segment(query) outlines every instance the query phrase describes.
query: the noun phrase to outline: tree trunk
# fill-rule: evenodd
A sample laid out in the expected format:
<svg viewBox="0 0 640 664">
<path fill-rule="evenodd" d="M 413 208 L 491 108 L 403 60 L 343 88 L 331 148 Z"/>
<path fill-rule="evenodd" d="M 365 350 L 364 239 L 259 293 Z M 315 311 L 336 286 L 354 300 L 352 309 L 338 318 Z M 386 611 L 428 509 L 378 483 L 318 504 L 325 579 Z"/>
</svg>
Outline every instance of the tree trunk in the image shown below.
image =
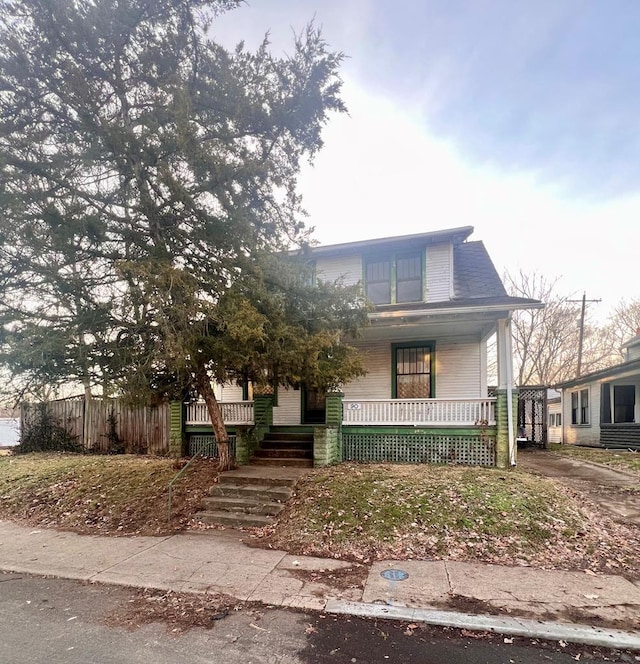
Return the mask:
<svg viewBox="0 0 640 664">
<path fill-rule="evenodd" d="M 89 378 L 85 376 L 82 380 L 84 388 L 83 428 L 82 441 L 84 450 L 90 450 L 93 446 L 94 442 L 91 437 L 91 429 L 90 424 L 91 420 L 92 394 Z"/>
<path fill-rule="evenodd" d="M 219 471 L 231 470 L 235 464 L 235 460 L 231 454 L 229 441 L 221 410 L 214 393 L 209 376 L 204 366 L 199 366 L 196 371 L 196 378 L 199 392 L 205 401 L 217 443 L 219 459 Z"/>
</svg>

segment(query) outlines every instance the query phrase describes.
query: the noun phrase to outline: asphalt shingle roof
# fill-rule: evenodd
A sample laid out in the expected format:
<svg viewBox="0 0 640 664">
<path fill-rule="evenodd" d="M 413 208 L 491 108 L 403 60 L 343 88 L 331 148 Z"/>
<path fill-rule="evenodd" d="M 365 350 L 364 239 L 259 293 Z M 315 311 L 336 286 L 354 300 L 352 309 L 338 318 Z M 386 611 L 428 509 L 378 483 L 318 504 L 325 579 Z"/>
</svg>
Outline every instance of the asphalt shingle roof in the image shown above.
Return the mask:
<svg viewBox="0 0 640 664">
<path fill-rule="evenodd" d="M 482 241 L 472 241 L 454 245 L 454 298 L 463 300 L 481 298 L 499 297 L 507 295 L 506 291 L 489 255 Z"/>
</svg>

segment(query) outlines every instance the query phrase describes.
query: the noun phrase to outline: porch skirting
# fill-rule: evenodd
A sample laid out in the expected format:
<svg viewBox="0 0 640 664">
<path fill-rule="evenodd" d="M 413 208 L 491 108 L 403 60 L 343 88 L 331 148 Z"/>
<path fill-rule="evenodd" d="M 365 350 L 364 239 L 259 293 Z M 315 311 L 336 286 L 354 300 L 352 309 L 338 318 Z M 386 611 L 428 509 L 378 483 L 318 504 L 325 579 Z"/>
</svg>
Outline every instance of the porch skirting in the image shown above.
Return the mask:
<svg viewBox="0 0 640 664">
<path fill-rule="evenodd" d="M 640 423 L 617 423 L 615 424 L 601 424 L 600 429 L 600 442 L 602 446 L 615 449 L 632 449 L 640 451 Z"/>
<path fill-rule="evenodd" d="M 194 456 L 197 454 L 207 457 L 216 458 L 218 455 L 218 446 L 216 440 L 215 435 L 211 434 L 193 434 L 188 437 L 188 456 Z M 230 452 L 235 457 L 237 453 L 236 447 L 237 443 L 237 436 L 233 433 L 228 433 Z"/>
<path fill-rule="evenodd" d="M 491 466 L 496 466 L 496 427 L 489 427 L 482 429 L 444 429 L 388 428 L 342 427 L 343 460 L 347 461 L 368 462 L 432 463 Z"/>
</svg>

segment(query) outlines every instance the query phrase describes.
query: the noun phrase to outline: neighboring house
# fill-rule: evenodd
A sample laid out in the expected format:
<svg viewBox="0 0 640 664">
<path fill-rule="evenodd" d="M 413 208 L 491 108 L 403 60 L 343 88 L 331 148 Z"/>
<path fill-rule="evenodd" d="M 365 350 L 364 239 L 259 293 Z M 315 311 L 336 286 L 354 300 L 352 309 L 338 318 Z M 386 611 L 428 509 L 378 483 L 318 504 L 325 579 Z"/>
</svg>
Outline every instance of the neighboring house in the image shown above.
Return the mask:
<svg viewBox="0 0 640 664">
<path fill-rule="evenodd" d="M 548 393 L 547 402 L 547 413 L 548 417 L 547 426 L 547 439 L 549 443 L 563 443 L 562 432 L 562 403 L 561 396 L 557 391 L 549 389 Z"/>
<path fill-rule="evenodd" d="M 564 382 L 558 386 L 562 389 L 563 417 L 563 442 L 572 444 L 599 445 L 606 447 L 640 449 L 640 329 L 638 334 L 623 346 L 626 351 L 626 361 L 607 369 L 591 373 L 574 380 Z"/>
<path fill-rule="evenodd" d="M 367 375 L 343 386 L 343 393 L 324 395 L 308 389 L 278 389 L 266 418 L 271 429 L 313 433 L 315 465 L 342 460 L 380 461 L 449 462 L 505 466 L 515 463 L 516 423 L 513 410 L 506 407 L 508 397 L 513 404 L 516 391 L 513 385 L 510 318 L 513 310 L 543 306 L 539 301 L 508 296 L 485 247 L 481 241 L 467 241 L 474 229 L 469 226 L 432 232 L 317 247 L 311 250 L 317 280 L 329 281 L 341 278 L 345 284 L 359 284 L 376 309 L 370 315 L 370 323 L 356 343 L 364 355 Z M 498 387 L 494 396 L 487 393 L 487 340 L 495 334 L 497 338 L 498 366 Z M 186 417 L 191 428 L 198 426 L 195 404 Z"/>
</svg>

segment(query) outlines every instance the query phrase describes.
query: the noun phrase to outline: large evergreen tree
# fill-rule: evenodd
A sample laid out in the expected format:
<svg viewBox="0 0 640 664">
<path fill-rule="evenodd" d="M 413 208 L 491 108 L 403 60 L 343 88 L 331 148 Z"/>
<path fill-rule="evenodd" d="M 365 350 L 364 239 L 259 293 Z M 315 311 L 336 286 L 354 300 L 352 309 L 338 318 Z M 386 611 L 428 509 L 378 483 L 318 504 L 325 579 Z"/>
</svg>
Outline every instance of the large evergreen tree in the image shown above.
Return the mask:
<svg viewBox="0 0 640 664">
<path fill-rule="evenodd" d="M 240 4 L 235 0 L 0 0 L 0 262 L 3 290 L 1 306 L 3 357 L 15 373 L 39 384 L 81 380 L 88 395 L 96 384 L 130 393 L 196 384 L 207 404 L 222 451 L 228 442 L 210 380 L 247 379 L 330 385 L 362 372 L 352 350 L 342 342 L 342 334 L 362 322 L 363 310 L 355 291 L 326 286 L 310 290 L 304 276 L 304 264 L 291 260 L 287 252 L 308 242 L 296 180 L 302 159 L 311 158 L 322 147 L 321 130 L 330 113 L 343 111 L 338 74 L 341 55 L 330 51 L 313 25 L 296 39 L 290 56 L 274 58 L 266 41 L 254 53 L 241 46 L 230 52 L 209 38 L 217 15 Z"/>
</svg>

